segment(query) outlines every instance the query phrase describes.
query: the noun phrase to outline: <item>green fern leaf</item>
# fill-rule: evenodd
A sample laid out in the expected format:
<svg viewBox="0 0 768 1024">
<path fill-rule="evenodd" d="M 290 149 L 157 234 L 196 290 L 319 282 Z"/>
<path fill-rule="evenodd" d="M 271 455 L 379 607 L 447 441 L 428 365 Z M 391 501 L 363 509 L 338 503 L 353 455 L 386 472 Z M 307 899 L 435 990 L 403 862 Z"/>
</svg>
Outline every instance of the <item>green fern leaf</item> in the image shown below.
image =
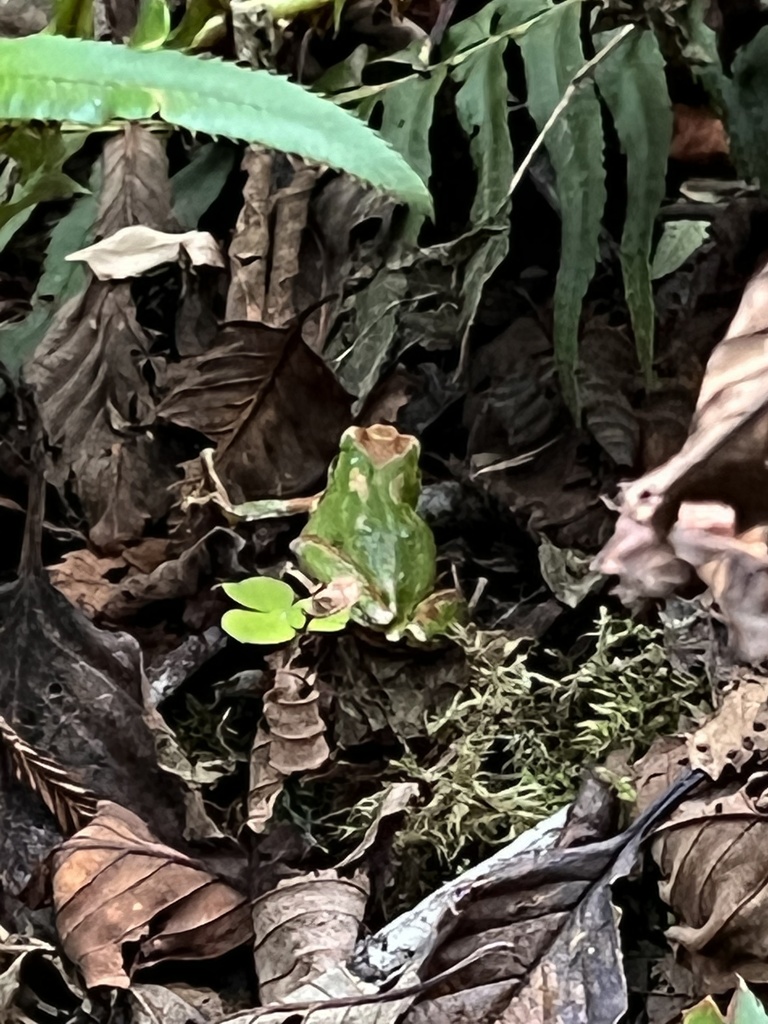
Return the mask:
<svg viewBox="0 0 768 1024">
<path fill-rule="evenodd" d="M 120 45 L 45 35 L 0 40 L 0 119 L 73 121 L 89 125 L 102 125 L 114 118 L 133 120 L 150 118 L 157 114 L 172 124 L 213 135 L 224 135 L 288 152 L 347 172 L 424 210 L 432 208 L 425 184 L 401 156 L 359 120 L 331 102 L 279 76 L 263 71 L 252 71 L 217 60 L 201 59 L 171 51 L 143 52 Z"/>
<path fill-rule="evenodd" d="M 509 210 L 508 190 L 514 171 L 514 157 L 508 126 L 508 93 L 504 54 L 511 37 L 503 34 L 533 18 L 545 5 L 538 0 L 495 0 L 486 5 L 475 15 L 453 26 L 447 33 L 441 53 L 450 59 L 477 48 L 453 68 L 451 78 L 460 85 L 455 98 L 457 116 L 461 127 L 470 141 L 470 152 L 477 175 L 477 187 L 470 214 L 472 226 L 487 229 L 487 236 L 468 260 L 464 273 L 460 327 L 464 336 L 474 320 L 485 284 L 507 255 L 509 247 Z"/>
<path fill-rule="evenodd" d="M 673 127 L 672 110 L 666 84 L 664 60 L 655 36 L 650 32 L 635 33 L 595 69 L 597 84 L 614 120 L 622 150 L 627 155 L 627 208 L 620 253 L 626 298 L 634 333 L 639 361 L 647 381 L 651 379 L 654 336 L 655 312 L 651 279 L 650 256 L 655 220 L 664 196 L 667 162 Z M 610 40 L 612 33 L 597 35 L 597 44 L 600 49 Z"/>
<path fill-rule="evenodd" d="M 392 145 L 416 171 L 425 185 L 429 182 L 432 170 L 432 161 L 429 143 L 429 133 L 433 118 L 435 100 L 446 76 L 446 68 L 440 67 L 431 74 L 423 78 L 410 79 L 394 85 L 382 95 L 383 108 L 380 132 L 384 139 Z M 423 215 L 415 214 L 409 229 L 409 236 L 415 242 L 424 219 Z M 378 106 L 378 98 L 374 98 L 371 108 Z M 366 120 L 371 116 L 367 113 Z"/>
<path fill-rule="evenodd" d="M 548 133 L 545 142 L 556 174 L 557 192 L 561 210 L 561 256 L 554 301 L 554 333 L 555 355 L 564 397 L 575 414 L 578 410 L 577 378 L 579 322 L 583 298 L 592 279 L 599 254 L 598 242 L 606 195 L 603 161 L 603 138 L 600 107 L 593 84 L 585 80 Z M 575 5 L 554 6 L 550 15 L 537 21 L 517 42 L 522 52 L 528 89 L 528 108 L 540 132 L 560 100 L 572 78 L 585 62 L 580 39 L 580 7 Z"/>
</svg>

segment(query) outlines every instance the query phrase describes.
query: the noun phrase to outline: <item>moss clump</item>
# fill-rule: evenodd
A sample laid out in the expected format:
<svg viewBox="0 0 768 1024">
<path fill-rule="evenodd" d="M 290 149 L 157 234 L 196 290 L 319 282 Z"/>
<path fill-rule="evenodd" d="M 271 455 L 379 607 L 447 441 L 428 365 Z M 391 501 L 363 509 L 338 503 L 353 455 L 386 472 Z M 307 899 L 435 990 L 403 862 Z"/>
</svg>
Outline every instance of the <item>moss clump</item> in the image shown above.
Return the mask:
<svg viewBox="0 0 768 1024">
<path fill-rule="evenodd" d="M 567 657 L 557 651 L 541 651 L 526 641 L 512 641 L 499 634 L 467 631 L 457 636 L 471 666 L 471 686 L 425 724 L 434 750 L 428 764 L 407 753 L 389 768 L 396 776 L 420 781 L 427 796 L 423 804 L 410 810 L 394 842 L 400 865 L 399 889 L 410 890 L 435 873 L 457 873 L 488 854 L 493 845 L 506 842 L 572 799 L 585 765 L 600 765 L 611 751 L 621 750 L 629 760 L 642 754 L 656 736 L 678 730 L 681 718 L 699 718 L 708 708 L 709 686 L 703 678 L 673 670 L 665 650 L 662 631 L 601 610 L 596 626 Z M 629 783 L 620 788 L 620 794 L 632 798 Z"/>
</svg>

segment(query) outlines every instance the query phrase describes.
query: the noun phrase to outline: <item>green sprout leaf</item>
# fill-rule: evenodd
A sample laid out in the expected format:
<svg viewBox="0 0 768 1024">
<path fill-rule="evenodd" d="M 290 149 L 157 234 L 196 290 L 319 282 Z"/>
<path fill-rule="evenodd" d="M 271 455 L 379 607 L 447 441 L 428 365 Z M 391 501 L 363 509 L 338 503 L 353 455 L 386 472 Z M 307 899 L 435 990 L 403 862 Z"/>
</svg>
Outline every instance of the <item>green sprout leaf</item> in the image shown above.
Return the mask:
<svg viewBox="0 0 768 1024">
<path fill-rule="evenodd" d="M 280 644 L 294 639 L 299 628 L 303 628 L 305 617 L 299 608 L 293 607 L 282 611 L 266 612 L 247 611 L 240 609 L 227 611 L 222 618 L 222 627 L 226 633 L 242 643 L 263 644 Z"/>
<path fill-rule="evenodd" d="M 227 595 L 239 604 L 247 608 L 263 613 L 282 612 L 291 608 L 295 600 L 294 590 L 286 582 L 265 576 L 256 576 L 240 582 L 222 584 L 222 588 Z"/>
</svg>

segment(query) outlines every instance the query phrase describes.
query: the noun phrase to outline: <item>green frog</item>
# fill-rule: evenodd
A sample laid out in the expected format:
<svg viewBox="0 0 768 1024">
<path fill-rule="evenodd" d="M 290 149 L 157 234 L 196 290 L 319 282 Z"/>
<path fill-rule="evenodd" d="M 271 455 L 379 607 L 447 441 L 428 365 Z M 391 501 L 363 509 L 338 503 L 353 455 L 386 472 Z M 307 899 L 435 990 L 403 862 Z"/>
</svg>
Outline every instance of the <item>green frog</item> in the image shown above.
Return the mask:
<svg viewBox="0 0 768 1024">
<path fill-rule="evenodd" d="M 385 631 L 390 640 L 406 635 L 423 642 L 446 630 L 459 614 L 463 603 L 456 590 L 434 592 L 436 573 L 436 546 L 430 527 L 415 511 L 422 485 L 419 466 L 420 446 L 418 440 L 383 424 L 365 428 L 351 427 L 342 436 L 339 452 L 330 469 L 327 487 L 293 547 L 301 570 L 326 585 L 340 578 L 354 578 L 359 586 L 359 595 L 351 610 L 352 621 Z"/>
</svg>

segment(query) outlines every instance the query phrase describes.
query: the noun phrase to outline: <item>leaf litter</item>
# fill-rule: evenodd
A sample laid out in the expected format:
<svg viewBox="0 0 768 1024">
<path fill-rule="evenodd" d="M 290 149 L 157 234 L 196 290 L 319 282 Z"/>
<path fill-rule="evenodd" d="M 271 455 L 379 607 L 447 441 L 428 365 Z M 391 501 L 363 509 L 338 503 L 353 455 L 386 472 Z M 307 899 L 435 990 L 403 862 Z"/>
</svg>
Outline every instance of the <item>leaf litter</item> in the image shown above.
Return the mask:
<svg viewBox="0 0 768 1024">
<path fill-rule="evenodd" d="M 765 815 L 764 460 L 764 204 L 750 182 L 764 172 L 758 96 L 764 33 L 746 39 L 724 6 L 662 4 L 651 28 L 568 3 L 310 3 L 263 10 L 214 2 L 82 6 L 54 3 L 55 34 L 3 49 L 9 60 L 57 60 L 76 49 L 93 74 L 88 102 L 108 97 L 122 124 L 67 107 L 85 88 L 70 62 L 70 90 L 37 96 L 34 116 L 56 114 L 80 129 L 14 121 L 0 140 L 1 502 L 10 540 L 2 562 L 0 724 L 0 1006 L 8 1018 L 201 1022 L 601 1022 L 762 1020 L 752 986 L 766 983 L 760 846 Z M 99 37 L 128 75 L 117 94 L 98 45 L 60 35 Z M 254 96 L 231 93 L 249 74 Z M 680 83 L 703 81 L 713 101 Z M 275 120 L 280 95 L 296 102 Z"/>
</svg>

